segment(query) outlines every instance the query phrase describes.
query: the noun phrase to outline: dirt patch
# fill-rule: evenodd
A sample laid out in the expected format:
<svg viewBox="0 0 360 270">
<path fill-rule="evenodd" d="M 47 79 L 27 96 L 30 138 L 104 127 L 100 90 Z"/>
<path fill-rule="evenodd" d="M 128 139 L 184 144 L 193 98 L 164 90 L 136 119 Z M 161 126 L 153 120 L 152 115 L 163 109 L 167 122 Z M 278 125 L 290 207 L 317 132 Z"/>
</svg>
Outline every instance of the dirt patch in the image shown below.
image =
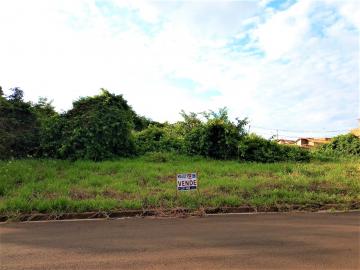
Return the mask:
<svg viewBox="0 0 360 270">
<path fill-rule="evenodd" d="M 142 176 L 141 175 L 137 181 L 138 182 L 138 186 L 144 187 L 142 186 L 147 186 L 148 182 L 148 179 Z"/>
<path fill-rule="evenodd" d="M 347 186 L 339 182 L 335 183 L 323 180 L 325 181 L 314 181 L 307 184 L 306 183 L 302 184 L 294 184 L 291 186 L 287 186 L 286 183 L 272 182 L 264 182 L 260 183 L 250 190 L 255 194 L 257 194 L 263 190 L 272 190 L 285 188 L 297 191 L 323 192 L 335 194 L 341 194 L 345 195 L 349 193 L 352 189 Z"/>
<path fill-rule="evenodd" d="M 191 212 L 191 210 L 184 208 L 177 208 L 169 209 L 161 207 L 153 210 L 148 210 L 144 211 L 144 215 L 146 216 L 165 217 L 173 217 L 182 218 L 190 216 Z"/>
<path fill-rule="evenodd" d="M 59 194 L 54 192 L 45 192 L 44 196 L 43 194 L 44 198 L 49 199 L 54 199 L 59 197 Z"/>
<path fill-rule="evenodd" d="M 271 190 L 283 188 L 283 185 L 281 183 L 273 182 L 262 182 L 255 186 L 255 190 Z"/>
<path fill-rule="evenodd" d="M 244 175 L 245 174 L 238 172 L 240 173 L 234 172 L 230 172 L 225 174 L 226 177 L 235 178 L 241 178 L 239 177 Z"/>
<path fill-rule="evenodd" d="M 249 178 L 258 177 L 262 177 L 267 179 L 271 178 L 269 179 L 278 179 L 279 177 L 275 174 L 271 172 L 247 172 L 246 175 Z"/>
<path fill-rule="evenodd" d="M 314 177 L 314 178 L 325 176 L 326 172 L 325 170 L 323 171 L 307 170 L 309 169 L 303 168 L 299 170 L 299 172 L 300 174 L 305 176 L 308 177 Z"/>
<path fill-rule="evenodd" d="M 317 192 L 324 192 L 341 194 L 345 195 L 346 194 L 349 192 L 349 188 L 347 186 L 340 183 L 333 183 L 326 181 L 322 181 L 320 182 L 311 182 L 306 189 L 310 191 Z"/>
<path fill-rule="evenodd" d="M 241 190 L 235 193 L 238 195 L 238 196 L 246 200 L 251 198 L 255 195 L 255 191 L 251 190 L 243 189 L 245 190 Z"/>
<path fill-rule="evenodd" d="M 159 179 L 160 182 L 163 183 L 170 182 L 174 182 L 174 184 L 176 180 L 176 176 L 174 175 L 167 175 L 165 176 L 161 176 Z"/>
<path fill-rule="evenodd" d="M 360 166 L 359 169 L 355 168 L 349 168 L 345 170 L 345 173 L 347 177 L 354 177 L 359 176 L 360 179 Z"/>
<path fill-rule="evenodd" d="M 118 170 L 116 169 L 108 169 L 110 170 L 100 171 L 96 173 L 96 174 L 100 176 L 115 176 L 118 172 Z"/>
<path fill-rule="evenodd" d="M 227 194 L 231 193 L 234 189 L 233 187 L 225 186 L 219 186 L 215 189 L 218 191 L 222 193 Z"/>
<path fill-rule="evenodd" d="M 31 201 L 34 200 L 51 200 L 56 199 L 63 196 L 62 195 L 62 194 L 57 192 L 47 191 L 41 191 L 43 192 L 37 191 L 33 191 L 28 197 L 24 197 Z"/>
<path fill-rule="evenodd" d="M 84 189 L 77 188 L 75 189 L 71 189 L 69 193 L 70 198 L 74 200 L 81 200 L 95 198 L 96 196 L 97 195 Z"/>
<path fill-rule="evenodd" d="M 210 200 L 211 200 L 216 197 L 218 196 L 216 192 L 215 190 L 214 192 L 214 190 L 210 188 L 205 188 L 207 189 L 202 189 L 201 192 L 201 196 Z"/>
<path fill-rule="evenodd" d="M 111 189 L 104 189 L 106 190 L 102 191 L 101 195 L 105 197 L 112 198 L 119 198 L 120 194 L 117 192 Z"/>
<path fill-rule="evenodd" d="M 119 200 L 133 199 L 135 196 L 134 194 L 125 192 L 121 193 L 115 190 L 111 189 L 104 189 L 100 194 L 104 197 L 110 198 L 114 199 Z"/>
</svg>

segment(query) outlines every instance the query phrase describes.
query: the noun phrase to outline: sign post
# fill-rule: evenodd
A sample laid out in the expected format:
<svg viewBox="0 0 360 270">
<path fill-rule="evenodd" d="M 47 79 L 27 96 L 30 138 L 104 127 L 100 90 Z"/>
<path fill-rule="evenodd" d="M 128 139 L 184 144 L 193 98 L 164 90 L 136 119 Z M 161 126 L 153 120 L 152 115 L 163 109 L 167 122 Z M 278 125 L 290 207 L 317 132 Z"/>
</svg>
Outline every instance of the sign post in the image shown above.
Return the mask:
<svg viewBox="0 0 360 270">
<path fill-rule="evenodd" d="M 198 181 L 197 174 L 195 173 L 185 173 L 183 174 L 177 174 L 177 191 L 181 191 L 196 190 L 198 186 Z"/>
</svg>

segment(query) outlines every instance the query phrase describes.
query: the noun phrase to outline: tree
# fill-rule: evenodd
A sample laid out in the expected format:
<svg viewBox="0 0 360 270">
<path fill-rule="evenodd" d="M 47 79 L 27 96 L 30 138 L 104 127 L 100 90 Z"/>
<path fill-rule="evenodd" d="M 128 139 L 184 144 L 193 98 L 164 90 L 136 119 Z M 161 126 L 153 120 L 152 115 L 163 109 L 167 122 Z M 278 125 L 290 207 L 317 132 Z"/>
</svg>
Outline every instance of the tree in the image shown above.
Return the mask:
<svg viewBox="0 0 360 270">
<path fill-rule="evenodd" d="M 0 158 L 4 158 L 17 157 L 17 158 L 35 155 L 39 146 L 39 131 L 40 125 L 30 103 L 23 101 L 23 91 L 19 88 L 12 88 L 12 93 L 9 97 L 0 99 Z"/>
<path fill-rule="evenodd" d="M 102 93 L 98 96 L 81 98 L 73 103 L 73 108 L 60 117 L 59 124 L 62 128 L 61 140 L 61 146 L 58 152 L 61 158 L 82 159 L 101 160 L 114 157 L 131 155 L 134 151 L 134 147 L 131 132 L 133 125 L 133 111 L 124 98 L 120 95 L 116 95 L 109 93 L 106 89 L 101 89 Z"/>
<path fill-rule="evenodd" d="M 8 96 L 9 101 L 10 101 L 17 102 L 15 101 L 19 102 L 23 101 L 23 97 L 24 93 L 23 90 L 18 87 L 14 87 L 16 88 L 11 88 L 12 94 Z"/>
<path fill-rule="evenodd" d="M 37 100 L 39 101 L 31 106 L 36 115 L 40 125 L 40 129 L 39 136 L 40 146 L 38 150 L 37 155 L 41 157 L 50 157 L 57 158 L 60 156 L 57 154 L 61 144 L 62 124 L 60 116 L 55 110 L 52 104 L 52 101 L 49 101 L 47 98 L 41 97 Z"/>
<path fill-rule="evenodd" d="M 133 116 L 134 128 L 135 131 L 141 131 L 145 129 L 151 125 L 160 126 L 162 125 L 158 122 L 152 120 L 144 116 L 140 116 L 133 112 Z"/>
<path fill-rule="evenodd" d="M 245 128 L 248 122 L 246 118 L 241 120 L 237 119 L 235 123 L 229 120 L 227 107 L 219 109 L 218 112 L 211 111 L 198 114 L 194 113 L 186 114 L 182 112 L 184 119 L 184 126 L 187 131 L 185 135 L 185 146 L 189 154 L 198 154 L 217 159 L 229 159 L 237 156 L 238 142 L 246 133 Z M 202 122 L 197 115 L 205 116 L 206 122 Z"/>
<path fill-rule="evenodd" d="M 58 114 L 55 110 L 54 106 L 52 105 L 52 101 L 50 101 L 45 97 L 39 97 L 38 102 L 32 105 L 33 110 L 36 114 L 41 124 L 45 124 L 45 122 L 53 116 L 58 115 Z"/>
</svg>

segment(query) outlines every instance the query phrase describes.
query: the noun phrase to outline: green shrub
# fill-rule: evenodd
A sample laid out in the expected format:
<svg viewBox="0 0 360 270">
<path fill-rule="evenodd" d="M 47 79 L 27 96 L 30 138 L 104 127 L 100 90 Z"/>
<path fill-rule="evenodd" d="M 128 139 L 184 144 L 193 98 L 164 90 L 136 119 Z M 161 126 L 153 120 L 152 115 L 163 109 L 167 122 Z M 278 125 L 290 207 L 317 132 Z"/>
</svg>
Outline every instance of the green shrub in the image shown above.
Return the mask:
<svg viewBox="0 0 360 270">
<path fill-rule="evenodd" d="M 340 135 L 333 138 L 330 143 L 323 145 L 317 149 L 316 153 L 317 155 L 322 154 L 326 156 L 342 156 L 340 157 L 349 156 L 355 156 L 360 157 L 360 138 L 359 138 L 352 134 L 348 134 L 344 135 Z"/>
<path fill-rule="evenodd" d="M 200 124 L 199 125 L 193 128 L 187 132 L 186 133 L 184 137 L 184 144 L 185 152 L 190 155 L 196 155 L 207 156 L 208 140 L 207 142 L 206 134 L 206 130 L 204 125 Z"/>
<path fill-rule="evenodd" d="M 280 145 L 273 141 L 267 140 L 255 134 L 251 134 L 246 136 L 239 142 L 238 149 L 238 156 L 240 160 L 248 161 L 263 162 L 295 161 L 310 161 L 310 154 L 308 150 L 301 148 L 297 146 L 292 146 Z"/>
<path fill-rule="evenodd" d="M 73 103 L 73 108 L 62 114 L 58 114 L 46 98 L 40 98 L 37 104 L 22 101 L 23 93 L 21 89 L 15 87 L 12 94 L 8 97 L 4 97 L 1 89 L 0 94 L 0 159 L 34 156 L 68 159 L 88 159 L 98 161 L 118 157 L 157 152 L 162 154 L 152 154 L 157 161 L 167 160 L 164 156 L 163 152 L 201 156 L 216 159 L 237 159 L 247 161 L 266 162 L 289 161 L 307 161 L 311 158 L 309 151 L 296 147 L 291 147 L 278 144 L 255 135 L 246 135 L 245 128 L 247 124 L 247 119 L 233 121 L 229 119 L 227 109 L 223 108 L 216 112 L 191 113 L 187 114 L 182 112 L 183 120 L 174 124 L 164 123 L 158 123 L 136 114 L 121 95 L 114 95 L 103 89 L 101 94 L 96 96 L 81 98 Z M 317 151 L 317 155 L 345 155 L 360 156 L 360 144 L 359 139 L 351 135 L 337 137 L 329 144 L 324 146 Z"/>
<path fill-rule="evenodd" d="M 134 140 L 136 148 L 136 153 L 143 154 L 149 152 L 183 152 L 183 145 L 182 138 L 170 132 L 169 133 L 169 128 L 156 126 L 151 124 L 149 127 L 139 132 L 134 132 Z"/>
<path fill-rule="evenodd" d="M 64 114 L 58 124 L 62 127 L 61 140 L 61 146 L 58 150 L 59 156 L 63 158 L 78 159 L 88 159 L 97 161 L 120 156 L 128 156 L 134 153 L 134 146 L 131 131 L 133 127 L 133 111 L 121 95 L 114 95 L 103 89 L 101 94 L 97 96 L 82 98 L 73 103 L 73 108 Z M 56 131 L 51 133 L 56 135 Z"/>
<path fill-rule="evenodd" d="M 193 113 L 189 115 L 183 113 L 184 121 L 183 125 L 186 132 L 184 136 L 185 149 L 188 154 L 194 155 L 200 155 L 216 159 L 231 159 L 237 157 L 238 149 L 238 143 L 245 134 L 245 127 L 247 123 L 247 119 L 239 120 L 235 123 L 229 120 L 226 108 L 222 108 L 218 113 L 211 111 L 208 113 L 203 113 L 207 121 L 205 122 L 200 121 L 197 114 Z"/>
<path fill-rule="evenodd" d="M 310 161 L 311 155 L 310 151 L 307 150 L 297 146 L 285 145 L 278 145 L 279 147 L 283 149 L 283 153 L 284 153 L 286 158 L 283 160 L 290 161 L 298 161 L 305 162 Z"/>
<path fill-rule="evenodd" d="M 64 125 L 65 127 L 66 123 L 64 115 L 55 115 L 48 118 L 42 122 L 42 126 L 40 132 L 40 148 L 37 156 L 43 157 L 60 158 L 64 158 L 60 153 L 60 149 L 64 140 L 63 135 Z"/>
<path fill-rule="evenodd" d="M 208 157 L 219 159 L 228 159 L 236 157 L 237 151 L 237 147 L 238 143 L 241 138 L 240 131 L 236 125 L 231 122 L 220 119 L 212 119 L 206 124 L 205 129 L 205 135 L 206 145 L 207 149 L 205 150 Z"/>
<path fill-rule="evenodd" d="M 40 124 L 34 111 L 30 103 L 23 101 L 23 91 L 19 88 L 10 89 L 14 92 L 7 98 L 0 96 L 0 159 L 18 158 L 36 155 L 39 145 L 39 134 Z"/>
</svg>

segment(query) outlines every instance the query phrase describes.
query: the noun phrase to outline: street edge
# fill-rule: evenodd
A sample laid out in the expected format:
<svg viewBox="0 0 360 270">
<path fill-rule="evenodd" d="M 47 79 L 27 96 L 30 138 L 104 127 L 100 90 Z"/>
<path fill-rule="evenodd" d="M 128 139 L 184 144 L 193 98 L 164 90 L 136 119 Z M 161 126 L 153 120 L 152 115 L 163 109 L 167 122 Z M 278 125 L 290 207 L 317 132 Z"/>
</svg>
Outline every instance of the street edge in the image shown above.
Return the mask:
<svg viewBox="0 0 360 270">
<path fill-rule="evenodd" d="M 0 215 L 0 223 L 11 222 L 47 221 L 64 220 L 76 220 L 99 219 L 111 219 L 137 217 L 178 217 L 201 216 L 223 214 L 277 213 L 302 212 L 347 212 L 360 210 L 360 202 L 356 202 L 349 204 L 316 204 L 294 205 L 280 205 L 265 207 L 244 206 L 238 207 L 201 207 L 197 209 L 180 208 L 168 209 L 153 209 L 131 210 L 107 211 L 76 213 L 64 213 L 48 214 L 36 213 L 12 215 Z"/>
</svg>

